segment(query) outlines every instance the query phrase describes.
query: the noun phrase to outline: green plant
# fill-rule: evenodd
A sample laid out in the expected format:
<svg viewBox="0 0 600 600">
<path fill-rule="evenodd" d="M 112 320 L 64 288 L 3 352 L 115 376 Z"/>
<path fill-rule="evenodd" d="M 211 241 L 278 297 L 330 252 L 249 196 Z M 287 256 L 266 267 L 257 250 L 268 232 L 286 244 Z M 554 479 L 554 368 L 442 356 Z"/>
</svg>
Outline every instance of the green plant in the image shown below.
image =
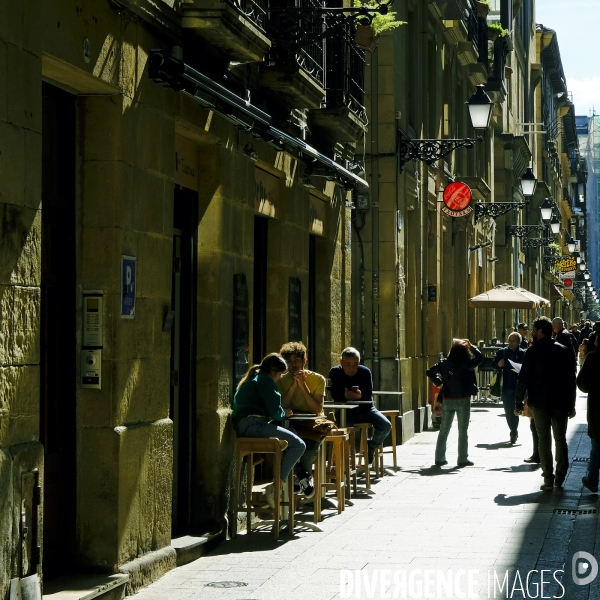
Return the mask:
<svg viewBox="0 0 600 600">
<path fill-rule="evenodd" d="M 491 5 L 490 0 L 477 0 L 482 4 L 484 4 L 491 8 Z"/>
<path fill-rule="evenodd" d="M 562 250 L 561 246 L 557 243 L 555 242 L 551 242 L 547 247 L 548 253 L 553 255 L 554 256 L 561 256 L 562 254 Z"/>
<path fill-rule="evenodd" d="M 503 28 L 500 24 L 494 23 L 488 23 L 487 25 L 487 29 L 496 32 L 497 36 L 500 37 L 505 37 L 509 35 L 509 30 Z"/>
<path fill-rule="evenodd" d="M 407 23 L 403 21 L 396 20 L 396 12 L 391 11 L 384 15 L 377 13 L 374 15 L 370 26 L 372 27 L 375 35 L 381 35 L 383 32 L 392 30 Z M 361 0 L 354 0 L 354 6 L 359 7 L 366 6 L 366 7 L 375 9 L 379 5 L 374 2 L 361 2 Z"/>
</svg>

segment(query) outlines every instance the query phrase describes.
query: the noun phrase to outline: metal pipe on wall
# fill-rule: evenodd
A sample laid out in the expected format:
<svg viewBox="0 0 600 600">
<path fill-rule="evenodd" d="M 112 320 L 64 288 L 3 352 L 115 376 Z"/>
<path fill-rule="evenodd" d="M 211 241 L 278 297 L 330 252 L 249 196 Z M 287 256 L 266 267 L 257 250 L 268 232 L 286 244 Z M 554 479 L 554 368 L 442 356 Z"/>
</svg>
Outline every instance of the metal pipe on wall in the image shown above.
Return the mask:
<svg viewBox="0 0 600 600">
<path fill-rule="evenodd" d="M 376 389 L 380 388 L 380 377 L 381 373 L 379 355 L 379 230 L 379 171 L 378 124 L 379 120 L 378 109 L 378 53 L 371 53 L 371 123 L 369 129 L 371 136 L 371 152 L 373 156 L 371 175 L 371 206 L 372 228 L 372 367 L 373 383 Z"/>
</svg>

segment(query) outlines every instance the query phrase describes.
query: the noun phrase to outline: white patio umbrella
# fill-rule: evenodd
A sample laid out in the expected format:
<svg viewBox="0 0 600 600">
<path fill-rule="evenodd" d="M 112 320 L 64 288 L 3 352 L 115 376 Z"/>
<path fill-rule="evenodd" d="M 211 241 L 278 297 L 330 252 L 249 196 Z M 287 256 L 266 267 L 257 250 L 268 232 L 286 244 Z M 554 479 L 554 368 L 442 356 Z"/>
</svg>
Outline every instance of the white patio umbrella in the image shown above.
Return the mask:
<svg viewBox="0 0 600 600">
<path fill-rule="evenodd" d="M 522 288 L 518 288 L 518 290 L 534 298 L 538 303 L 538 307 L 543 308 L 550 307 L 552 303 L 548 300 L 532 292 L 526 290 Z"/>
<path fill-rule="evenodd" d="M 469 299 L 469 306 L 475 308 L 525 309 L 532 309 L 537 307 L 541 304 L 535 297 L 525 290 L 506 284 L 501 284 L 489 290 Z"/>
</svg>

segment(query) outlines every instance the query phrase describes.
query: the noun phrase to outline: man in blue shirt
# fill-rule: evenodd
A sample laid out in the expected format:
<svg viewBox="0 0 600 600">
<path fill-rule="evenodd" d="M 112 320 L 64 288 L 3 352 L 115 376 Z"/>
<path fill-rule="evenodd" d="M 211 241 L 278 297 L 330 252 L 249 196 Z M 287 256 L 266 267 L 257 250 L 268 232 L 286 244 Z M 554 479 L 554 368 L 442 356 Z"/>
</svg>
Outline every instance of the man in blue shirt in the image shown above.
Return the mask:
<svg viewBox="0 0 600 600">
<path fill-rule="evenodd" d="M 508 347 L 500 349 L 497 353 L 494 360 L 494 364 L 497 368 L 501 368 L 503 376 L 502 381 L 502 400 L 505 412 L 506 419 L 510 432 L 510 443 L 513 444 L 517 441 L 518 437 L 519 416 L 514 414 L 515 406 L 515 398 L 518 375 L 513 368 L 509 361 L 516 363 L 522 363 L 525 352 L 520 346 L 522 340 L 520 333 L 514 332 L 508 336 Z"/>
<path fill-rule="evenodd" d="M 328 374 L 331 381 L 331 394 L 335 402 L 369 401 L 356 408 L 348 411 L 347 418 L 348 425 L 352 426 L 356 423 L 371 423 L 374 427 L 374 435 L 368 442 L 368 451 L 369 465 L 373 461 L 375 449 L 381 445 L 391 430 L 391 422 L 375 408 L 372 395 L 373 385 L 371 371 L 366 367 L 360 364 L 360 353 L 353 347 L 344 348 L 341 356 L 340 365 L 332 368 Z"/>
</svg>

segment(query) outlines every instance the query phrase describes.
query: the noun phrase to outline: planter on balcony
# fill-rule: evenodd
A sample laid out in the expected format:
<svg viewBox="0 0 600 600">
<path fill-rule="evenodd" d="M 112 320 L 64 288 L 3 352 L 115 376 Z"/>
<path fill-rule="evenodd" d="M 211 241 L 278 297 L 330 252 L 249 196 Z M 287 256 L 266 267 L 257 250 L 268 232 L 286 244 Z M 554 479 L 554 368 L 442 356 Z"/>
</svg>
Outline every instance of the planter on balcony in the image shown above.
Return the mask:
<svg viewBox="0 0 600 600">
<path fill-rule="evenodd" d="M 376 35 L 374 29 L 369 26 L 365 26 L 358 24 L 355 35 L 355 43 L 361 48 L 367 51 L 372 52 L 376 49 L 380 36 Z"/>
</svg>

